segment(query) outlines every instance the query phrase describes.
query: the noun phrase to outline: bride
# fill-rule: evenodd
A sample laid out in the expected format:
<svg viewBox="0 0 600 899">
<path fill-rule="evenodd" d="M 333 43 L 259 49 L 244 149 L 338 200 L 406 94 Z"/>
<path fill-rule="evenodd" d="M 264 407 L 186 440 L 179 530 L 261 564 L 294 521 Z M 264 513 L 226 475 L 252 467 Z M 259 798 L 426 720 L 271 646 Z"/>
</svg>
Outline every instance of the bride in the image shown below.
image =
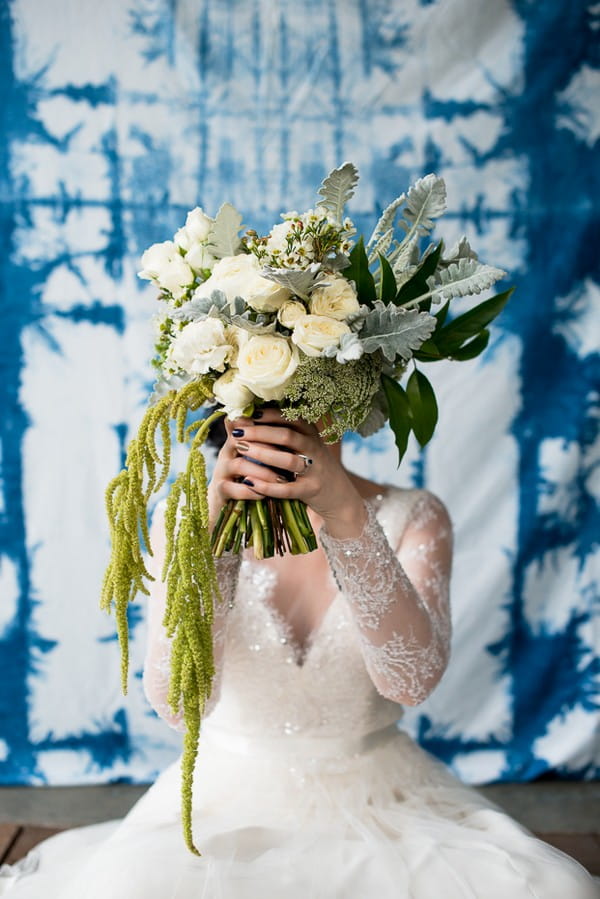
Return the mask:
<svg viewBox="0 0 600 899">
<path fill-rule="evenodd" d="M 443 504 L 428 491 L 379 486 L 344 469 L 340 445 L 326 446 L 313 425 L 285 422 L 274 408 L 229 424 L 208 491 L 212 519 L 227 498 L 296 497 L 306 502 L 320 545 L 314 553 L 256 561 L 251 554 L 215 560 L 222 597 L 214 625 L 217 674 L 201 734 L 194 789 L 194 840 L 203 855 L 198 859 L 185 848 L 181 832 L 178 762 L 169 767 L 123 820 L 72 830 L 51 838 L 0 879 L 11 899 L 318 899 L 590 899 L 598 894 L 591 878 L 576 862 L 540 841 L 473 790 L 459 783 L 448 770 L 395 728 L 404 706 L 421 703 L 440 681 L 448 660 L 450 632 L 448 593 L 452 546 L 451 524 Z M 163 630 L 164 586 L 156 579 L 149 607 L 149 637 L 143 684 L 151 704 L 170 726 L 181 728 L 181 718 L 166 705 L 170 646 Z M 154 574 L 160 572 L 164 543 L 163 512 L 160 505 L 153 520 Z"/>
</svg>

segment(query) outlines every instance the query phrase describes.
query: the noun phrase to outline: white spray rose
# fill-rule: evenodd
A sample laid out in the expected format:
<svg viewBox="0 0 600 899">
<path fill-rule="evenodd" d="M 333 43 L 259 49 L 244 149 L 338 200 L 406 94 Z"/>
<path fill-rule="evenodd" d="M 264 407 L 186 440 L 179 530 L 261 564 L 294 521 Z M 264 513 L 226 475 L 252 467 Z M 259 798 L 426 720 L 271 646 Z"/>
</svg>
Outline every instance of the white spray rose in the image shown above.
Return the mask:
<svg viewBox="0 0 600 899">
<path fill-rule="evenodd" d="M 165 242 L 153 244 L 143 254 L 141 259 L 142 269 L 138 274 L 138 277 L 149 280 L 156 280 L 160 272 L 167 266 L 174 255 L 178 255 L 177 248 L 173 241 L 163 241 Z"/>
<path fill-rule="evenodd" d="M 327 276 L 326 285 L 315 288 L 310 297 L 310 312 L 316 315 L 327 316 L 342 321 L 359 311 L 360 307 L 355 289 L 352 283 L 340 274 Z"/>
<path fill-rule="evenodd" d="M 175 235 L 174 240 L 178 246 L 187 251 L 196 243 L 205 243 L 208 238 L 213 220 L 205 214 L 201 207 L 196 207 L 187 214 L 185 226 L 178 230 Z"/>
<path fill-rule="evenodd" d="M 351 333 L 348 325 L 335 319 L 323 316 L 310 314 L 298 320 L 290 339 L 308 356 L 315 357 L 323 355 L 323 350 L 328 347 L 338 347 L 343 334 Z"/>
<path fill-rule="evenodd" d="M 216 289 L 223 290 L 231 305 L 236 296 L 242 296 L 252 308 L 260 312 L 275 312 L 292 295 L 289 290 L 261 276 L 259 262 L 255 256 L 242 253 L 231 257 L 224 257 L 214 265 L 211 276 L 196 289 L 195 295 L 200 297 L 209 296 Z"/>
<path fill-rule="evenodd" d="M 213 387 L 214 398 L 224 407 L 228 417 L 231 419 L 239 417 L 255 398 L 251 390 L 242 383 L 239 379 L 238 372 L 234 369 L 229 369 L 214 382 Z"/>
<path fill-rule="evenodd" d="M 204 269 L 212 269 L 215 262 L 215 257 L 211 254 L 206 246 L 197 242 L 185 253 L 185 261 L 194 271 L 199 272 Z"/>
<path fill-rule="evenodd" d="M 169 292 L 176 299 L 183 297 L 188 287 L 192 285 L 195 277 L 193 271 L 180 254 L 176 245 L 171 240 L 162 243 L 152 245 L 142 256 L 142 270 L 137 274 L 141 278 L 152 280 L 162 289 Z"/>
<path fill-rule="evenodd" d="M 279 400 L 284 396 L 287 383 L 295 372 L 299 362 L 299 355 L 297 351 L 286 338 L 273 334 L 251 336 L 239 353 L 237 362 L 240 380 L 256 395 L 266 400 Z"/>
<path fill-rule="evenodd" d="M 286 328 L 292 329 L 299 318 L 300 318 L 308 314 L 306 308 L 301 302 L 295 300 L 291 300 L 284 303 L 278 310 L 277 317 L 280 323 Z"/>
<path fill-rule="evenodd" d="M 218 319 L 209 317 L 199 321 L 186 324 L 173 340 L 167 355 L 167 364 L 172 367 L 182 369 L 190 374 L 205 374 L 211 371 L 223 371 L 232 351 L 231 345 L 227 340 L 224 324 Z"/>
</svg>

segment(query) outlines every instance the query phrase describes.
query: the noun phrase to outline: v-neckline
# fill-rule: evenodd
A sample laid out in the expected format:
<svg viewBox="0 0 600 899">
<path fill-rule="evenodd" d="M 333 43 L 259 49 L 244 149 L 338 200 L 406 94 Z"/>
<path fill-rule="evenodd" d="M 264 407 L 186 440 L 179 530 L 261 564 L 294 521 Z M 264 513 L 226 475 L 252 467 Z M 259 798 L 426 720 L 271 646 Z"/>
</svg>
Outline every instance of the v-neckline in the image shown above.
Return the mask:
<svg viewBox="0 0 600 899">
<path fill-rule="evenodd" d="M 272 579 L 269 589 L 261 595 L 261 604 L 265 609 L 278 633 L 278 637 L 282 646 L 288 646 L 293 654 L 295 667 L 300 670 L 304 669 L 316 645 L 324 632 L 333 608 L 337 605 L 342 595 L 330 568 L 328 575 L 328 579 L 335 589 L 333 597 L 326 608 L 317 625 L 311 629 L 305 641 L 301 643 L 297 639 L 292 626 L 286 616 L 269 600 L 277 583 L 278 577 L 276 569 L 258 560 L 249 559 L 250 564 L 255 567 L 271 573 Z M 390 490 L 386 488 L 380 492 L 364 499 L 366 503 L 375 503 L 376 513 L 380 510 Z"/>
</svg>

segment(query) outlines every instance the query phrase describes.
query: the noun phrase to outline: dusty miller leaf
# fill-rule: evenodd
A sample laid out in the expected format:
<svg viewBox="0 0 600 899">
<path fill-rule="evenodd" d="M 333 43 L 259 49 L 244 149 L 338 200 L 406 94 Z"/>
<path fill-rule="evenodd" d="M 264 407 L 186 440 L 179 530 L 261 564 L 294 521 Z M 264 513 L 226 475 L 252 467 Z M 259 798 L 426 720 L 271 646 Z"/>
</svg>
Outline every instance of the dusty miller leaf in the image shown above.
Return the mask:
<svg viewBox="0 0 600 899">
<path fill-rule="evenodd" d="M 398 245 L 389 258 L 396 274 L 402 271 L 406 264 L 415 264 L 406 254 L 412 252 L 418 238 L 432 229 L 434 225 L 434 219 L 440 217 L 446 209 L 446 189 L 444 179 L 434 174 L 429 174 L 415 182 L 409 189 L 403 214 L 405 220 L 400 222 L 407 230 L 405 237 Z"/>
<path fill-rule="evenodd" d="M 403 193 L 389 204 L 383 212 L 379 219 L 371 236 L 367 244 L 367 248 L 371 249 L 372 245 L 388 232 L 393 233 L 393 228 L 395 216 L 397 211 L 403 204 L 406 200 L 406 195 Z"/>
<path fill-rule="evenodd" d="M 354 189 L 358 181 L 358 171 L 353 163 L 347 162 L 340 167 L 331 171 L 329 175 L 324 179 L 318 192 L 323 199 L 318 201 L 318 205 L 326 208 L 336 222 L 341 223 L 345 205 L 354 193 Z"/>
<path fill-rule="evenodd" d="M 174 320 L 183 321 L 197 321 L 206 317 L 214 308 L 218 313 L 227 308 L 229 304 L 225 293 L 222 290 L 214 289 L 209 296 L 194 296 L 187 302 L 178 307 L 171 312 L 171 316 Z"/>
<path fill-rule="evenodd" d="M 380 349 L 386 359 L 392 362 L 399 356 L 405 360 L 409 359 L 415 350 L 431 336 L 436 326 L 436 319 L 428 313 L 419 311 L 415 309 L 405 310 L 392 304 L 385 305 L 380 301 L 376 301 L 373 308 L 366 317 L 359 336 L 365 352 L 370 353 Z"/>
<path fill-rule="evenodd" d="M 492 286 L 498 280 L 506 276 L 506 272 L 489 265 L 483 265 L 473 259 L 461 258 L 456 262 L 452 262 L 447 268 L 439 269 L 436 274 L 427 279 L 427 284 L 435 301 L 448 300 L 453 298 L 478 294 Z"/>
<path fill-rule="evenodd" d="M 324 274 L 321 269 L 320 263 L 313 263 L 308 269 L 284 269 L 267 266 L 261 270 L 262 277 L 275 282 L 290 290 L 294 294 L 307 301 L 309 292 L 314 289 L 320 279 L 321 280 Z"/>
<path fill-rule="evenodd" d="M 478 255 L 471 247 L 466 236 L 462 235 L 458 242 L 449 250 L 447 255 L 440 260 L 440 265 L 444 266 L 457 261 L 461 258 L 478 260 Z"/>
<path fill-rule="evenodd" d="M 242 225 L 242 216 L 230 203 L 224 203 L 220 208 L 210 229 L 208 237 L 208 248 L 214 257 L 221 258 L 235 255 L 239 250 L 241 241 L 239 235 Z"/>
</svg>

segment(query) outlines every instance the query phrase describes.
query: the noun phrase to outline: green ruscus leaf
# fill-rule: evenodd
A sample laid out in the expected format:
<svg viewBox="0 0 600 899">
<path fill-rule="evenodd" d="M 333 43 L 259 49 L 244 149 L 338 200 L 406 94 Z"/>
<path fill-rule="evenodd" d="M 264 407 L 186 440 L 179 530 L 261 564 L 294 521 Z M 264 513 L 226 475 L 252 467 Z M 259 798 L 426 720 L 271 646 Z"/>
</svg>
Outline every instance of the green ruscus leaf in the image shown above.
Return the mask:
<svg viewBox="0 0 600 899">
<path fill-rule="evenodd" d="M 394 301 L 396 296 L 397 288 L 396 279 L 392 268 L 385 256 L 378 254 L 380 266 L 379 298 L 386 304 Z"/>
<path fill-rule="evenodd" d="M 455 352 L 462 347 L 464 343 L 479 334 L 493 320 L 498 316 L 508 301 L 515 288 L 511 288 L 506 291 L 495 296 L 479 304 L 472 309 L 454 319 L 438 331 L 436 331 L 435 340 L 437 347 L 444 356 L 454 356 Z"/>
<path fill-rule="evenodd" d="M 390 423 L 394 436 L 399 455 L 398 468 L 406 451 L 411 428 L 411 415 L 409 402 L 405 391 L 395 380 L 386 374 L 381 374 L 381 381 L 388 407 Z"/>
<path fill-rule="evenodd" d="M 376 298 L 376 290 L 374 280 L 369 268 L 368 260 L 362 235 L 358 242 L 353 248 L 349 256 L 350 264 L 344 271 L 344 277 L 349 280 L 354 282 L 356 287 L 358 298 L 360 302 L 371 306 Z"/>
<path fill-rule="evenodd" d="M 408 381 L 406 391 L 412 419 L 412 428 L 419 443 L 423 447 L 428 443 L 434 432 L 438 418 L 438 408 L 434 391 L 430 383 L 423 373 L 415 368 Z"/>
</svg>

